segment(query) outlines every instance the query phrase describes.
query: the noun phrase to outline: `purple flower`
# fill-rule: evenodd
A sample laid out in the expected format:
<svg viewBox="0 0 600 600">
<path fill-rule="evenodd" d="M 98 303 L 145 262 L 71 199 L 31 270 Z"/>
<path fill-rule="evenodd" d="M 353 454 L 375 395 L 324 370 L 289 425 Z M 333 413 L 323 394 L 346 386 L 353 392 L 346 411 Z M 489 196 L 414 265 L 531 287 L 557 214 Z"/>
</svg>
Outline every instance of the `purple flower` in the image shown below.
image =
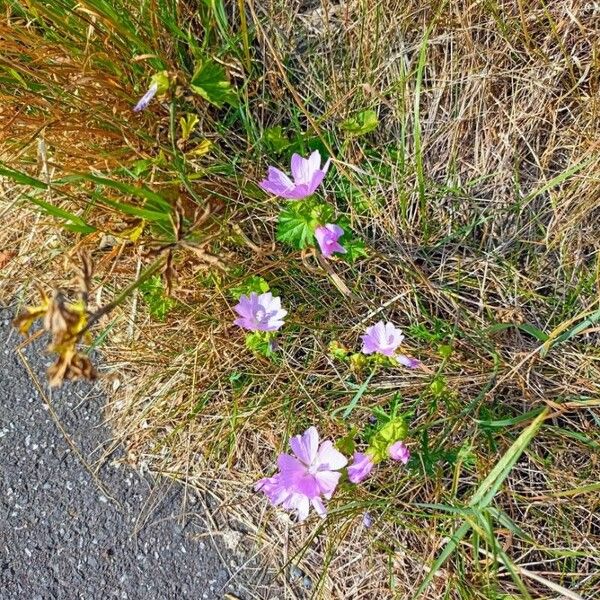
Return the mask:
<svg viewBox="0 0 600 600">
<path fill-rule="evenodd" d="M 281 307 L 281 299 L 273 296 L 271 292 L 263 293 L 259 295 L 253 292 L 249 296 L 243 295 L 240 298 L 239 302 L 234 308 L 240 317 L 234 321 L 235 324 L 245 329 L 253 331 L 277 331 L 284 323 L 283 319 L 288 312 Z"/>
<path fill-rule="evenodd" d="M 363 516 L 362 522 L 365 528 L 369 528 L 372 526 L 373 522 L 372 516 L 369 512 L 365 512 Z"/>
<path fill-rule="evenodd" d="M 365 354 L 379 353 L 389 357 L 392 357 L 402 342 L 404 337 L 400 329 L 398 329 L 390 322 L 386 323 L 379 321 L 378 323 L 366 329 L 365 335 L 362 336 L 363 344 L 362 352 Z"/>
<path fill-rule="evenodd" d="M 158 91 L 158 82 L 153 82 L 147 91 L 138 102 L 133 109 L 134 112 L 139 112 L 147 108 L 147 107 Z"/>
<path fill-rule="evenodd" d="M 406 465 L 410 457 L 410 452 L 406 445 L 401 441 L 397 441 L 389 447 L 388 452 L 389 456 L 394 460 L 399 461 Z"/>
<path fill-rule="evenodd" d="M 305 198 L 313 194 L 324 178 L 328 170 L 330 163 L 328 159 L 321 169 L 321 159 L 320 154 L 317 149 L 306 159 L 295 153 L 291 158 L 291 169 L 293 181 L 284 173 L 275 167 L 269 166 L 267 179 L 260 182 L 259 186 L 268 193 L 291 200 L 297 200 Z"/>
<path fill-rule="evenodd" d="M 341 253 L 346 253 L 346 250 L 338 241 L 345 231 L 337 224 L 325 224 L 327 225 L 317 227 L 315 231 L 315 237 L 318 243 L 322 253 L 327 258 L 331 257 L 334 252 Z"/>
<path fill-rule="evenodd" d="M 279 472 L 272 477 L 262 479 L 255 485 L 255 489 L 264 493 L 273 505 L 280 505 L 285 509 L 295 511 L 300 522 L 307 518 L 311 504 L 320 516 L 325 516 L 326 510 L 323 499 L 331 499 L 341 475 L 339 471 L 347 464 L 347 460 L 333 445 L 328 439 L 319 444 L 319 436 L 315 427 L 310 427 L 304 434 L 295 436 L 290 441 L 290 446 L 294 455 L 281 454 L 278 459 Z"/>
<path fill-rule="evenodd" d="M 412 369 L 418 368 L 422 364 L 418 359 L 406 356 L 407 355 L 399 354 L 395 356 L 397 362 L 402 365 Z"/>
<path fill-rule="evenodd" d="M 354 452 L 353 461 L 347 470 L 348 474 L 348 479 L 353 483 L 358 484 L 367 478 L 374 466 L 374 462 L 368 454 L 358 452 Z"/>
</svg>

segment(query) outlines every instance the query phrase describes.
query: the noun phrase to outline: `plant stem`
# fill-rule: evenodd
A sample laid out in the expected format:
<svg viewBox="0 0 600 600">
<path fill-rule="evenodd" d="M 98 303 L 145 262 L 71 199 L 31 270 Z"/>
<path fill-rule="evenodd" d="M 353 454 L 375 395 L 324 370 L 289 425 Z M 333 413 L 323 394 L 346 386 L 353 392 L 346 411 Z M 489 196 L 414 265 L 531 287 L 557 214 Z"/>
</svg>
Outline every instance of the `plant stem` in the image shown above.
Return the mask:
<svg viewBox="0 0 600 600">
<path fill-rule="evenodd" d="M 143 271 L 138 278 L 119 293 L 115 299 L 108 304 L 98 310 L 90 316 L 85 327 L 80 333 L 80 337 L 86 332 L 103 316 L 107 314 L 122 303 L 128 296 L 144 282 L 159 271 L 165 264 L 165 257 L 159 257 Z"/>
</svg>

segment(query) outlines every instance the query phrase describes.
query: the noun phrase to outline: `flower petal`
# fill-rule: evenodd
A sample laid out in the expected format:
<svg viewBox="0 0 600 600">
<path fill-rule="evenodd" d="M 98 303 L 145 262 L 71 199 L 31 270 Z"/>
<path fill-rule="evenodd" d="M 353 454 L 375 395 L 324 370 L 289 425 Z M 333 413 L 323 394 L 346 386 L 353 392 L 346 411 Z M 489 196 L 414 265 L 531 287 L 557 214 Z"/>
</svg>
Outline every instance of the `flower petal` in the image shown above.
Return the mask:
<svg viewBox="0 0 600 600">
<path fill-rule="evenodd" d="M 311 426 L 303 434 L 292 437 L 290 441 L 290 447 L 299 460 L 307 466 L 311 465 L 315 459 L 319 446 L 319 438 L 318 433 L 315 427 Z"/>
<path fill-rule="evenodd" d="M 418 368 L 422 364 L 418 359 L 414 358 L 401 354 L 396 356 L 397 362 L 402 365 L 412 369 Z"/>
<path fill-rule="evenodd" d="M 320 471 L 315 476 L 318 489 L 318 492 L 324 496 L 327 500 L 331 498 L 338 484 L 341 474 L 339 471 Z"/>
<path fill-rule="evenodd" d="M 320 446 L 318 451 L 317 458 L 318 462 L 324 467 L 334 470 L 340 469 L 346 466 L 347 462 L 347 458 L 333 446 L 333 443 L 329 440 L 325 440 Z"/>
<path fill-rule="evenodd" d="M 307 160 L 296 153 L 293 153 L 291 160 L 291 170 L 295 185 L 310 183 L 312 173 L 310 163 L 310 159 Z M 320 167 L 317 164 L 317 169 Z"/>
<path fill-rule="evenodd" d="M 321 518 L 325 518 L 327 511 L 325 506 L 323 502 L 320 497 L 316 497 L 311 500 L 311 502 L 314 508 L 317 513 Z"/>
</svg>

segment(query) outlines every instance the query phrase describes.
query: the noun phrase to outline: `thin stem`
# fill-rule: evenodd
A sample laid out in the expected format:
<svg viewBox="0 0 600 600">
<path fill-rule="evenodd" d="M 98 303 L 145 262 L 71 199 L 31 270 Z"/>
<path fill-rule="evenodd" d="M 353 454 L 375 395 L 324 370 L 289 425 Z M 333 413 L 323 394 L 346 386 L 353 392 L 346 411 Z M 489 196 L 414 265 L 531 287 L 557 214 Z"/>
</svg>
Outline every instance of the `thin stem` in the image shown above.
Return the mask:
<svg viewBox="0 0 600 600">
<path fill-rule="evenodd" d="M 139 277 L 120 292 L 114 300 L 98 310 L 90 316 L 84 329 L 80 332 L 79 337 L 89 330 L 101 317 L 107 314 L 122 303 L 128 296 L 144 282 L 160 270 L 165 264 L 165 257 L 159 257 L 141 273 Z"/>
</svg>

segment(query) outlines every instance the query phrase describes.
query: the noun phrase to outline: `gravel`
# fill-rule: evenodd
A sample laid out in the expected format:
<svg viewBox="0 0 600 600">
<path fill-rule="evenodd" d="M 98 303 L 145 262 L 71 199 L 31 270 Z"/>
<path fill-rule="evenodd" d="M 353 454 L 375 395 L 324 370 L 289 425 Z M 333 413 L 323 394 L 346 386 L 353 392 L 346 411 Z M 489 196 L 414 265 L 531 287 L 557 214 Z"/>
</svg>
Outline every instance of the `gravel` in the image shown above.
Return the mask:
<svg viewBox="0 0 600 600">
<path fill-rule="evenodd" d="M 23 341 L 10 324 L 11 310 L 0 308 L 0 600 L 142 599 L 146 600 L 248 598 L 276 599 L 278 595 L 265 580 L 264 570 L 246 550 L 232 550 L 208 534 L 199 504 L 188 494 L 185 521 L 181 518 L 183 494 L 181 487 L 164 481 L 159 483 L 115 462 L 123 454 L 119 449 L 106 459 L 107 450 L 112 444 L 111 431 L 101 422 L 103 399 L 97 387 L 85 383 L 67 384 L 59 391 L 46 389 L 45 368 L 49 357 L 43 353 L 43 343 L 35 343 L 22 349 L 22 355 L 42 385 L 39 390 L 15 348 Z"/>
</svg>

